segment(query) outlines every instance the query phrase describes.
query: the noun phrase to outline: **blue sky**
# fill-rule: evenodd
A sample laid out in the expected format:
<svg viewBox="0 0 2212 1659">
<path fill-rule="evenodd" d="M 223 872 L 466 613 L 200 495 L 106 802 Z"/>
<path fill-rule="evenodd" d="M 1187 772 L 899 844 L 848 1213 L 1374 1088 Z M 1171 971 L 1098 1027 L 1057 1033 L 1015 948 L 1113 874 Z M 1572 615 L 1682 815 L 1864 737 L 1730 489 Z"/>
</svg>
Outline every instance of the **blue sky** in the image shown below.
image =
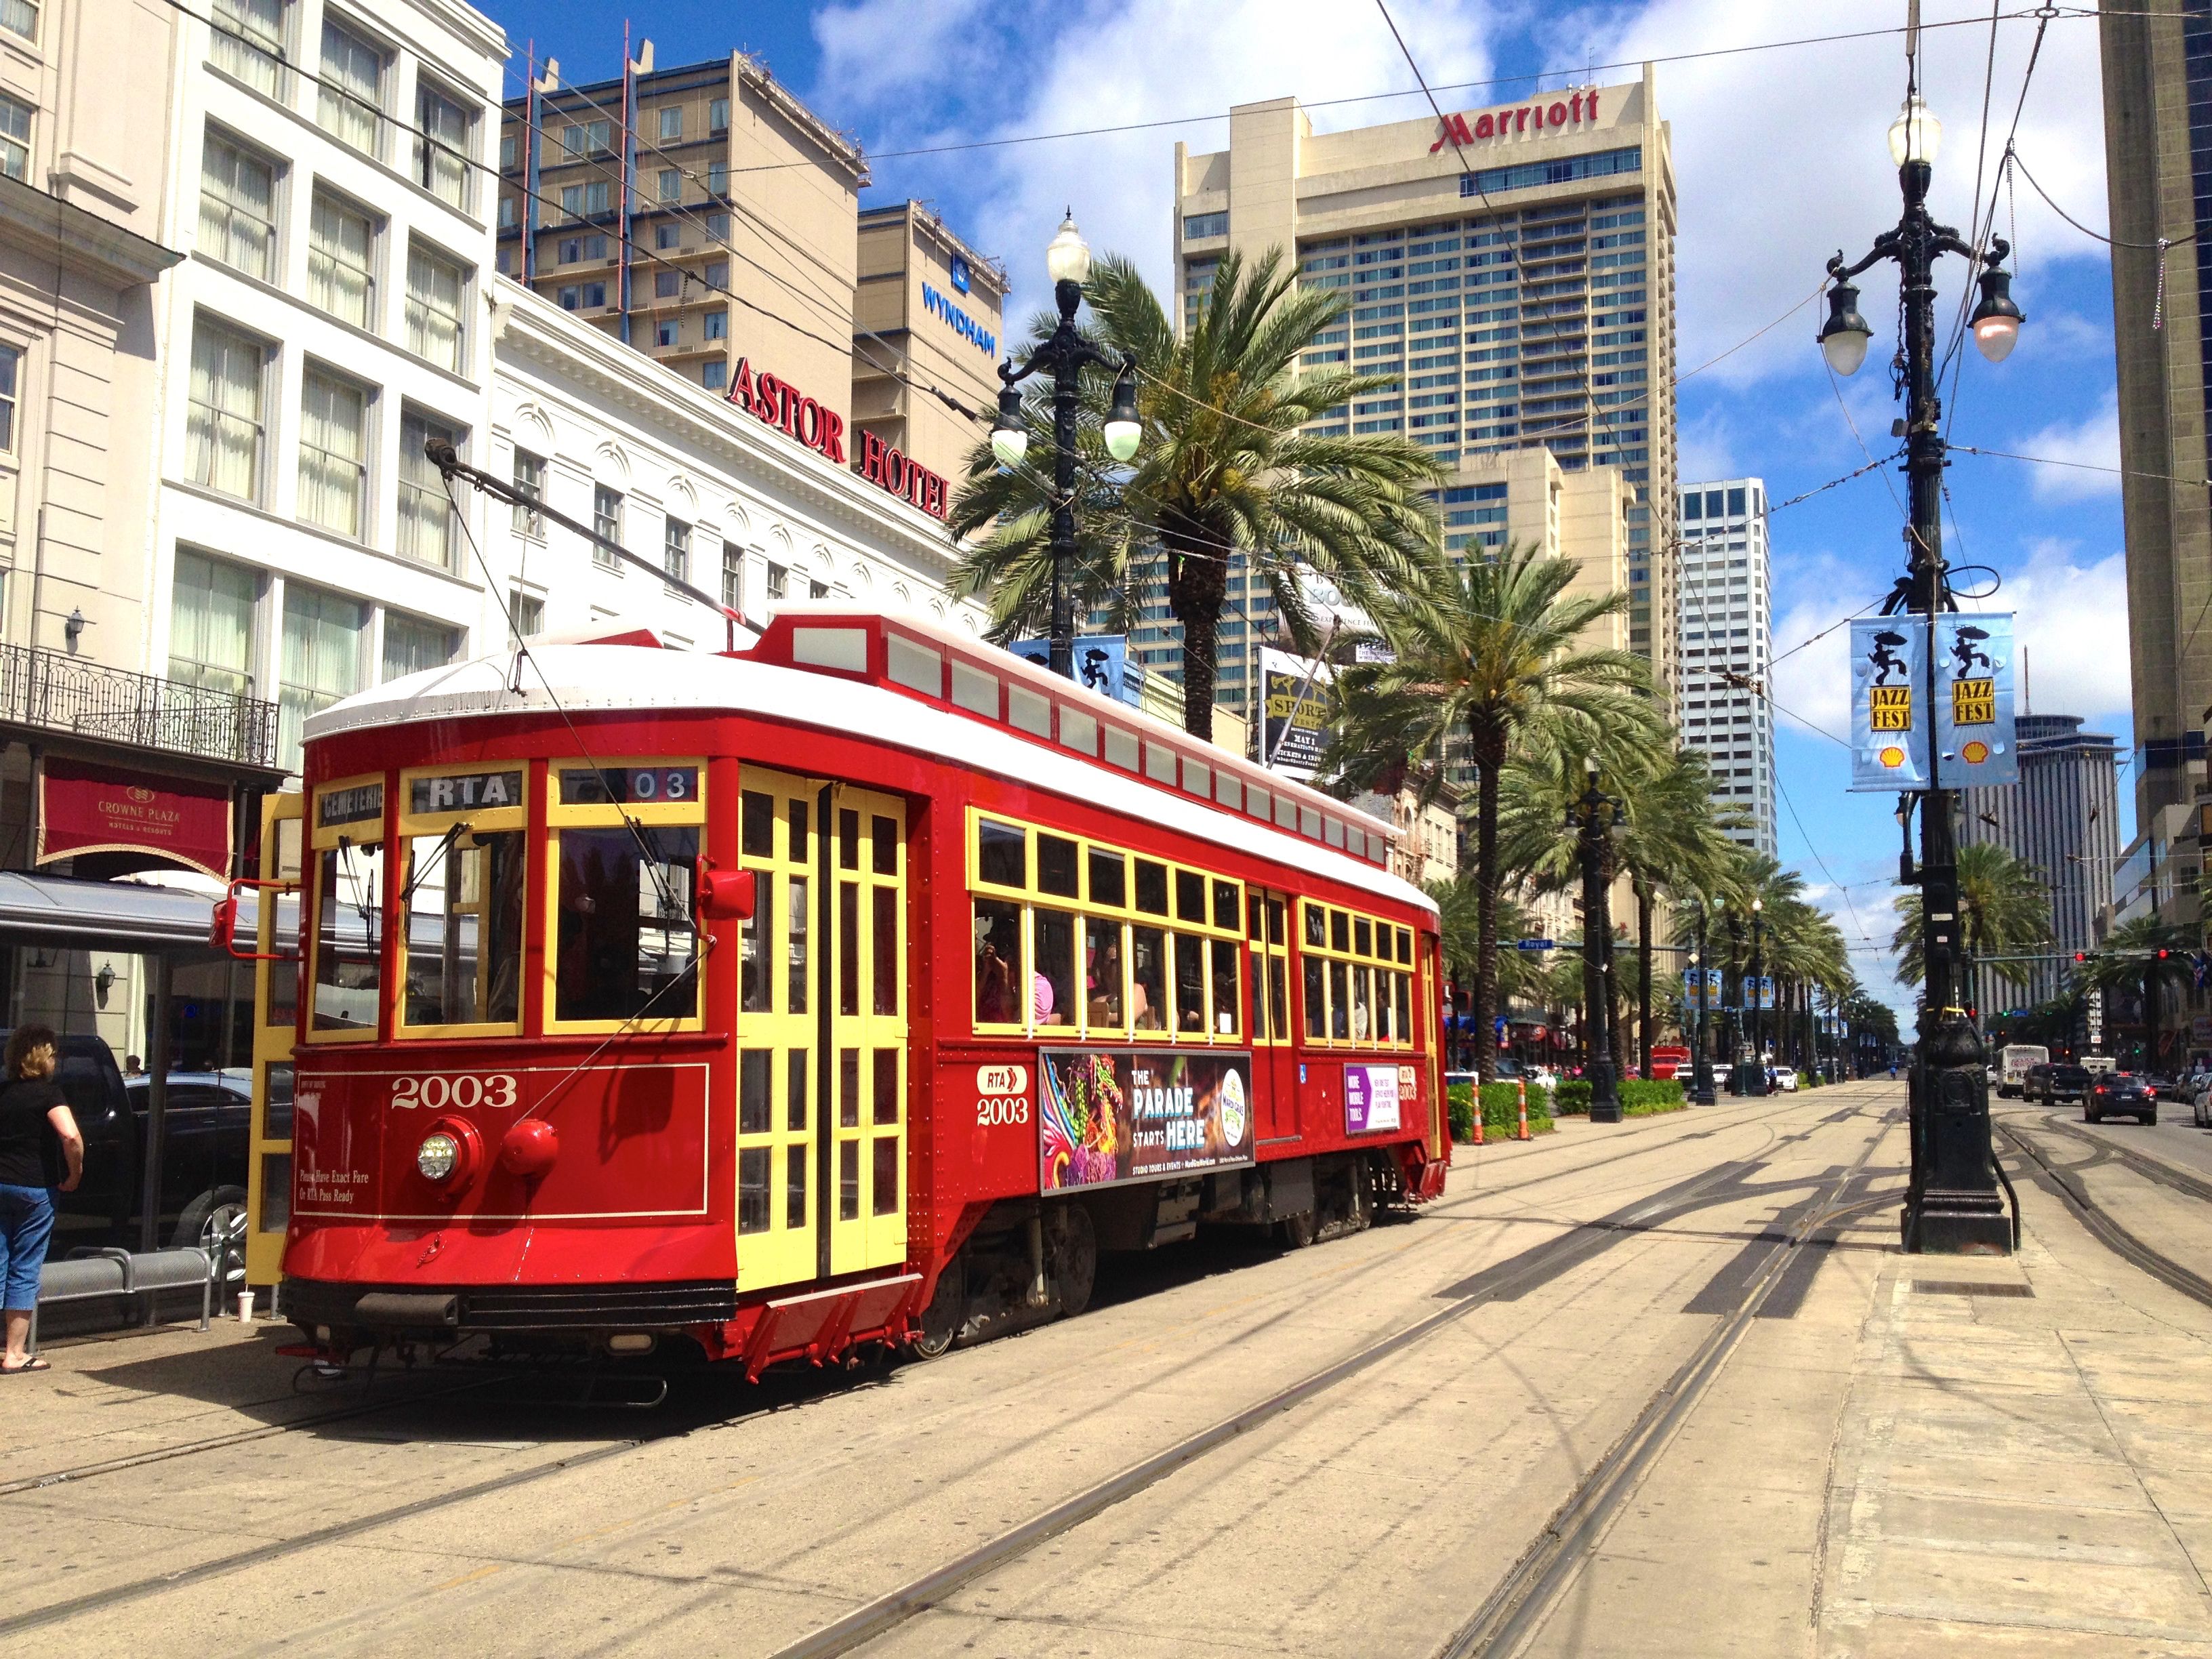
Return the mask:
<svg viewBox="0 0 2212 1659">
<path fill-rule="evenodd" d="M 1426 110 L 1378 10 L 1358 0 L 872 0 L 734 9 L 682 0 L 640 0 L 629 21 L 669 65 L 744 46 L 874 157 L 869 203 L 921 196 L 1012 271 L 1017 319 L 1044 299 L 1042 248 L 1070 203 L 1095 246 L 1129 252 L 1164 287 L 1169 273 L 1172 146 L 1221 147 L 1229 104 L 1294 94 L 1305 100 L 1406 94 L 1315 110 L 1322 128 L 1415 118 Z M 1894 283 L 1869 272 L 1861 307 L 1877 331 L 1866 368 L 1833 387 L 1812 342 L 1820 319 L 1809 298 L 1838 247 L 1855 259 L 1899 210 L 1882 136 L 1903 93 L 1899 37 L 1741 52 L 1728 49 L 1901 24 L 1904 0 L 1872 7 L 1820 0 L 1655 0 L 1574 6 L 1523 0 L 1392 0 L 1392 13 L 1432 85 L 1518 76 L 1705 52 L 1656 69 L 1680 185 L 1680 360 L 1686 371 L 1740 347 L 1680 386 L 1681 477 L 1763 476 L 1771 501 L 1787 501 L 1893 449 L 1886 362 L 1893 343 Z M 2075 713 L 2130 742 L 2118 479 L 2108 473 L 1957 454 L 1950 477 L 1949 556 L 1996 566 L 2004 586 L 1988 607 L 2019 610 L 2038 711 Z M 1954 443 L 2117 467 L 2107 252 L 2053 215 L 2022 179 L 1999 204 L 1997 228 L 2019 244 L 2014 295 L 2030 319 L 2012 359 L 1991 367 L 1967 348 L 1951 433 Z M 1887 969 L 1896 848 L 1891 797 L 1848 795 L 1844 731 L 1846 675 L 1840 630 L 1788 658 L 1776 672 L 1782 784 L 1781 845 L 1852 940 L 1863 978 L 1904 1006 Z M 1883 593 L 1901 565 L 1902 479 L 1876 471 L 1774 515 L 1777 647 L 1786 649 Z M 2051 21 L 2018 121 L 2018 153 L 2060 205 L 2086 225 L 2106 224 L 2095 22 Z M 1923 85 L 1946 127 L 1933 204 L 1948 222 L 1968 224 L 1990 37 L 1988 9 L 1957 0 L 1927 0 Z M 517 53 L 508 90 L 520 89 L 525 43 L 560 59 L 564 80 L 619 72 L 623 13 L 573 0 L 494 0 Z M 1987 170 L 2012 123 L 2036 26 L 2006 20 L 1995 38 Z M 1144 130 L 905 157 L 892 150 L 1143 123 Z M 1940 305 L 1954 304 L 1968 273 L 1954 259 L 1939 273 Z M 1482 92 L 1443 92 L 1447 110 L 1490 101 Z M 1603 83 L 1634 79 L 1634 69 L 1598 70 Z M 2123 833 L 2133 817 L 2122 772 Z"/>
</svg>

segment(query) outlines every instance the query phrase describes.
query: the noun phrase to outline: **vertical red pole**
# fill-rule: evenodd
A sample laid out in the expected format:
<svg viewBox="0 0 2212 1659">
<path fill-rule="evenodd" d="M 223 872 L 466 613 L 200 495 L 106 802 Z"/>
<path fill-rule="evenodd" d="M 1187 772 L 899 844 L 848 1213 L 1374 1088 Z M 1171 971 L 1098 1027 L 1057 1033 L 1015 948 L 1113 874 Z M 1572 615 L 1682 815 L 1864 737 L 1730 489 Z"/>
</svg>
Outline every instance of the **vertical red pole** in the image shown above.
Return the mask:
<svg viewBox="0 0 2212 1659">
<path fill-rule="evenodd" d="M 1518 1127 L 1516 1139 L 1523 1142 L 1532 1138 L 1528 1128 L 1526 1095 L 1526 1081 L 1523 1078 L 1516 1079 L 1518 1109 Z"/>
</svg>

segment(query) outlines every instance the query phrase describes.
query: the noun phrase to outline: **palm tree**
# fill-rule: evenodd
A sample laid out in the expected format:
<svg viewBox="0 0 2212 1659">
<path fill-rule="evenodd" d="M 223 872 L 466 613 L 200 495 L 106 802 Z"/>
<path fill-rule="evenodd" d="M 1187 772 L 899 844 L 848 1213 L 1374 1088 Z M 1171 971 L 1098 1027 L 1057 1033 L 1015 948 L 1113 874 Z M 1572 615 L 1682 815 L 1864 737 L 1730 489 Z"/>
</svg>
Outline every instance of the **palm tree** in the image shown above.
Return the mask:
<svg viewBox="0 0 2212 1659">
<path fill-rule="evenodd" d="M 1273 249 L 1249 264 L 1237 252 L 1224 255 L 1194 324 L 1182 337 L 1132 262 L 1113 254 L 1097 260 L 1086 291 L 1101 348 L 1136 358 L 1143 437 L 1135 463 L 1124 471 L 1106 454 L 1102 432 L 1109 384 L 1102 375 L 1086 382 L 1079 421 L 1079 549 L 1069 576 L 1078 611 L 1102 606 L 1127 618 L 1146 565 L 1164 554 L 1170 611 L 1181 623 L 1185 729 L 1210 741 L 1217 675 L 1217 638 L 1235 561 L 1267 586 L 1293 638 L 1310 647 L 1318 637 L 1306 584 L 1317 576 L 1356 603 L 1379 584 L 1403 584 L 1434 558 L 1438 531 L 1431 493 L 1443 474 L 1431 453 L 1400 435 L 1318 436 L 1303 428 L 1332 409 L 1397 385 L 1393 375 L 1299 369 L 1300 354 L 1346 314 L 1343 295 L 1297 288 L 1296 267 Z M 995 638 L 1036 629 L 1048 612 L 1052 444 L 1049 386 L 1036 386 L 1024 404 L 1035 441 L 1022 467 L 1000 470 L 986 442 L 975 450 L 948 519 L 955 539 L 974 538 L 952 580 L 956 594 L 989 594 Z M 1044 317 L 1032 329 L 1041 340 L 1054 325 Z"/>
<path fill-rule="evenodd" d="M 2081 983 L 2111 990 L 2124 987 L 2142 994 L 2145 1030 L 2144 1063 L 2147 1069 L 2158 1064 L 2160 993 L 2166 984 L 2189 985 L 2192 980 L 2189 957 L 2196 945 L 2188 930 L 2165 921 L 2154 913 L 2137 917 L 2114 928 L 2098 948 L 2079 977 Z"/>
<path fill-rule="evenodd" d="M 1599 732 L 1649 720 L 1644 664 L 1628 652 L 1582 644 L 1584 630 L 1626 606 L 1625 592 L 1567 596 L 1580 567 L 1531 548 L 1507 547 L 1494 558 L 1474 559 L 1374 595 L 1367 602 L 1378 632 L 1395 660 L 1354 665 L 1338 675 L 1340 725 L 1325 765 L 1346 784 L 1364 787 L 1401 767 L 1409 757 L 1442 760 L 1448 745 L 1464 740 L 1476 773 L 1478 960 L 1474 989 L 1479 1031 L 1492 1030 L 1498 1006 L 1497 927 L 1500 874 L 1498 840 L 1500 779 L 1516 733 L 1581 732 L 1586 748 Z M 1493 1044 L 1477 1046 L 1479 1072 L 1486 1082 L 1493 1074 Z"/>
<path fill-rule="evenodd" d="M 2049 942 L 2051 930 L 2049 892 L 2042 875 L 2005 848 L 1994 842 L 1976 842 L 1957 850 L 1959 915 L 1961 939 L 1971 959 L 1986 951 L 2000 953 L 2024 950 Z M 1899 979 L 1909 984 L 1923 980 L 1921 896 L 1917 890 L 1899 896 L 1895 905 L 1900 919 L 1891 945 L 1899 957 Z M 1990 963 L 1990 971 L 2012 984 L 2023 984 L 2027 976 L 2016 964 Z"/>
</svg>

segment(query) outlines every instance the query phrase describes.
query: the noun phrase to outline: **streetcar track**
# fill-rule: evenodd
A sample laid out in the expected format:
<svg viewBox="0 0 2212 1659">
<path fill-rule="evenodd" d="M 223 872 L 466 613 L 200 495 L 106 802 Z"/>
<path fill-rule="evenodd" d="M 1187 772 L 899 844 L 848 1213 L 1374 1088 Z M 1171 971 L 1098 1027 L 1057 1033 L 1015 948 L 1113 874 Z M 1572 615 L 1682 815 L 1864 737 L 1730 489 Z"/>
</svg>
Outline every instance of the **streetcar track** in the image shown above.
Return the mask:
<svg viewBox="0 0 2212 1659">
<path fill-rule="evenodd" d="M 1646 1218 L 1640 1228 L 1627 1228 L 1616 1217 L 1573 1224 L 1558 1238 L 1472 1276 L 1443 1293 L 1460 1292 L 1443 1307 L 1066 1498 L 952 1560 L 879 1596 L 775 1652 L 775 1659 L 829 1659 L 873 1641 L 941 1604 L 958 1589 L 1156 1485 L 1189 1464 L 1366 1370 L 1444 1328 L 1543 1279 L 1578 1263 L 1589 1249 L 1585 1235 L 1610 1221 L 1614 1232 L 1650 1231 L 1656 1218 L 1690 1213 L 1711 1202 L 1706 1190 L 1742 1176 L 1748 1165 L 1733 1163 L 1715 1167 L 1678 1188 L 1670 1203 L 1642 1203 L 1635 1212 Z M 1831 1185 L 1837 1191 L 1860 1172 L 1897 1115 L 1893 1109 L 1884 1115 L 1856 1162 Z M 1777 1259 L 1788 1260 L 1809 1228 L 1774 1251 Z M 1818 1210 L 1811 1220 L 1826 1225 L 1843 1213 L 1832 1206 Z M 1853 1212 L 1889 1200 L 1886 1194 L 1850 1206 Z M 1760 1299 L 1769 1280 L 1760 1279 Z"/>
<path fill-rule="evenodd" d="M 2207 1307 L 2212 1307 L 2212 1283 L 2147 1244 L 2093 1199 L 2074 1170 L 2050 1161 L 2030 1136 L 2007 1121 L 1997 1126 L 2008 1140 L 2043 1171 L 2043 1184 L 2059 1194 L 2075 1210 L 2087 1232 L 2116 1255 L 2177 1291 Z M 2201 1196 L 2207 1194 L 2203 1183 L 2094 1137 L 2075 1133 L 2048 1120 L 2045 1126 L 2083 1144 L 2112 1152 L 2124 1165 L 2172 1190 Z"/>
</svg>

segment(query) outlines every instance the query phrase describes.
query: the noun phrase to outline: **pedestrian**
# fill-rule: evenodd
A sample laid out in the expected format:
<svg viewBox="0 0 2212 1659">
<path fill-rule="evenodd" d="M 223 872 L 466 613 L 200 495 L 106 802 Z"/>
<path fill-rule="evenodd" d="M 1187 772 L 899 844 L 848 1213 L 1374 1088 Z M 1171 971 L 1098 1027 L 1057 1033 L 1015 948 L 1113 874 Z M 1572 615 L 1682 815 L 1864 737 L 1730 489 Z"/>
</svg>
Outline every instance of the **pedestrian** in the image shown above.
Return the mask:
<svg viewBox="0 0 2212 1659">
<path fill-rule="evenodd" d="M 82 1178 L 85 1143 L 55 1076 L 59 1039 L 49 1026 L 25 1024 L 10 1034 L 4 1054 L 5 1083 L 0 1083 L 0 1317 L 4 1317 L 5 1348 L 0 1358 L 0 1376 L 50 1369 L 46 1361 L 30 1355 L 27 1343 L 42 1267 L 55 1220 L 52 1190 L 74 1191 Z"/>
</svg>

